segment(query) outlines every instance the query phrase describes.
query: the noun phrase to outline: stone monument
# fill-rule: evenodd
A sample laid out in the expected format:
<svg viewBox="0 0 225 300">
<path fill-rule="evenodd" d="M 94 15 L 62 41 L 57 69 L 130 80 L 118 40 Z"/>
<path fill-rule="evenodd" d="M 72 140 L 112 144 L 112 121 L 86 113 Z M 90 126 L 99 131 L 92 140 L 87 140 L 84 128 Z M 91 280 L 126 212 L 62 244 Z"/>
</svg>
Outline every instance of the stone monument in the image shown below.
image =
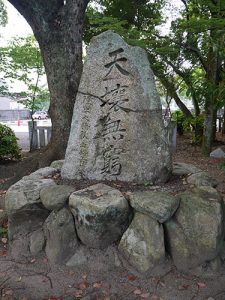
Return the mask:
<svg viewBox="0 0 225 300">
<path fill-rule="evenodd" d="M 166 137 L 162 118 L 161 103 L 155 86 L 154 77 L 150 67 L 146 52 L 142 48 L 129 46 L 120 36 L 112 31 L 107 31 L 92 39 L 87 55 L 75 105 L 69 140 L 62 172 L 62 177 L 68 179 L 113 180 L 143 182 L 149 181 L 154 182 L 166 182 L 171 174 L 171 156 L 169 148 L 169 143 Z"/>
</svg>

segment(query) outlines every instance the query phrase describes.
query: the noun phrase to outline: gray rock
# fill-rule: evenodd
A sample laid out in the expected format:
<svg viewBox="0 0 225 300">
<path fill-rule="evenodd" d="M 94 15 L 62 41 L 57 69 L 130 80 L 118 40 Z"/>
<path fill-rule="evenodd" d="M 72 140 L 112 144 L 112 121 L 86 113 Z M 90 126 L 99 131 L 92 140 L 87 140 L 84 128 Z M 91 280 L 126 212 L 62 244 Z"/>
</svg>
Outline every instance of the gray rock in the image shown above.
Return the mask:
<svg viewBox="0 0 225 300">
<path fill-rule="evenodd" d="M 160 100 L 155 85 L 153 72 L 151 70 L 146 52 L 140 48 L 127 45 L 120 36 L 111 31 L 107 31 L 92 39 L 84 66 L 75 106 L 69 141 L 64 162 L 61 173 L 63 178 L 72 179 L 83 179 L 134 181 L 138 182 L 153 181 L 167 181 L 172 169 L 170 147 L 162 120 L 162 113 Z"/>
<path fill-rule="evenodd" d="M 41 201 L 46 208 L 50 210 L 59 209 L 61 209 L 65 204 L 69 198 L 70 194 L 74 191 L 74 188 L 70 186 L 62 185 L 54 185 L 45 188 L 41 190 L 40 195 L 40 197 Z"/>
<path fill-rule="evenodd" d="M 79 248 L 74 255 L 70 258 L 66 264 L 66 265 L 70 267 L 74 267 L 75 265 L 75 267 L 80 266 L 87 263 L 88 261 L 88 255 L 86 255 L 85 250 L 84 252 L 82 248 Z"/>
<path fill-rule="evenodd" d="M 161 223 L 163 223 L 170 218 L 171 218 L 177 209 L 180 201 L 178 197 L 175 197 L 165 192 L 140 191 L 136 192 L 134 192 L 129 195 L 130 199 L 130 203 L 133 208 L 137 211 L 147 214 L 153 218 Z"/>
<path fill-rule="evenodd" d="M 165 255 L 164 238 L 163 227 L 156 221 L 150 217 L 142 213 L 136 212 L 131 224 L 127 230 L 122 237 L 118 248 L 124 257 L 128 260 L 129 264 L 135 268 L 138 272 L 143 273 L 149 272 L 157 266 L 165 261 Z"/>
<path fill-rule="evenodd" d="M 15 184 L 10 187 L 7 192 L 5 198 L 5 208 L 7 212 L 8 215 L 14 213 L 19 210 L 25 209 L 28 206 L 35 203 L 39 203 L 41 202 L 40 197 L 40 192 L 44 187 L 55 185 L 55 182 L 51 179 L 42 179 L 24 180 L 22 179 Z"/>
<path fill-rule="evenodd" d="M 201 265 L 216 258 L 221 251 L 223 245 L 224 231 L 224 206 L 222 198 L 216 190 L 211 187 L 196 188 L 191 191 L 180 194 L 181 200 L 180 205 L 174 217 L 170 220 L 164 223 L 165 227 L 167 246 L 175 264 L 178 269 L 186 271 Z"/>
<path fill-rule="evenodd" d="M 41 168 L 27 176 L 24 176 L 23 179 L 24 180 L 38 179 L 42 179 L 47 177 L 52 176 L 56 173 L 57 173 L 57 169 L 56 169 L 52 167 L 44 167 L 46 168 Z"/>
<path fill-rule="evenodd" d="M 42 229 L 40 229 L 33 232 L 30 237 L 30 253 L 35 256 L 42 252 L 45 243 L 44 234 Z"/>
<path fill-rule="evenodd" d="M 190 184 L 192 184 L 199 187 L 202 186 L 207 186 L 216 187 L 218 185 L 218 181 L 209 175 L 209 174 L 205 172 L 201 172 L 199 173 L 193 174 L 187 177 L 187 182 Z"/>
<path fill-rule="evenodd" d="M 0 209 L 0 226 L 2 226 L 2 224 L 6 222 L 8 218 L 7 212 L 4 210 Z"/>
<path fill-rule="evenodd" d="M 75 218 L 75 221 L 77 233 L 81 241 L 87 246 L 95 248 L 104 248 L 118 240 L 126 229 L 129 221 L 130 209 L 127 201 L 123 196 L 120 191 L 117 190 L 104 184 L 97 184 L 86 189 L 75 192 L 69 197 L 69 205 Z"/>
<path fill-rule="evenodd" d="M 64 160 L 56 160 L 52 162 L 50 166 L 50 167 L 54 168 L 58 171 L 61 171 L 62 166 L 64 162 Z"/>
<path fill-rule="evenodd" d="M 49 214 L 49 211 L 37 204 L 33 204 L 27 207 L 22 210 L 16 212 L 16 214 L 10 214 L 8 221 L 8 231 L 9 245 L 10 253 L 13 258 L 18 261 L 25 261 L 34 254 L 30 252 L 35 248 L 31 247 L 30 249 L 32 234 L 42 229 L 42 226 Z"/>
<path fill-rule="evenodd" d="M 193 166 L 195 165 L 189 164 L 178 162 L 174 162 L 173 165 L 173 174 L 176 175 L 181 176 L 185 175 L 194 174 L 199 172 L 203 172 L 202 171 L 200 168 Z"/>
<path fill-rule="evenodd" d="M 63 264 L 71 258 L 75 252 L 78 245 L 77 237 L 75 231 L 74 220 L 70 211 L 68 208 L 63 208 L 59 211 L 52 211 L 48 218 L 46 220 L 44 226 L 44 232 L 46 240 L 46 249 L 45 247 L 46 254 L 50 262 L 54 264 Z"/>
<path fill-rule="evenodd" d="M 210 153 L 210 157 L 219 158 L 225 158 L 225 150 L 222 149 L 222 148 L 218 148 L 216 149 Z"/>
</svg>

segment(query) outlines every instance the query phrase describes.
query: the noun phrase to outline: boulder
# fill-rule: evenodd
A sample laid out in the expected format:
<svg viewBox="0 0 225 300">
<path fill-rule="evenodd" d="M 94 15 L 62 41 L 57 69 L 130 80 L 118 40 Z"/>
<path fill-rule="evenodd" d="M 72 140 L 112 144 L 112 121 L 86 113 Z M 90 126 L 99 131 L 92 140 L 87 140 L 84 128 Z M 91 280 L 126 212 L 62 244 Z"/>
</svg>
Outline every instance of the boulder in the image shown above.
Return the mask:
<svg viewBox="0 0 225 300">
<path fill-rule="evenodd" d="M 53 176 L 56 172 L 57 174 L 57 169 L 52 167 L 44 167 L 46 168 L 41 168 L 27 176 L 24 176 L 23 179 L 24 180 L 38 179 L 42 179 L 44 178 Z"/>
<path fill-rule="evenodd" d="M 216 190 L 211 187 L 203 187 L 205 186 L 180 194 L 180 205 L 173 218 L 164 223 L 167 243 L 167 247 L 177 268 L 185 271 L 199 266 L 216 258 L 220 252 L 223 246 L 224 232 L 224 204 L 222 198 Z"/>
<path fill-rule="evenodd" d="M 183 176 L 185 175 L 194 174 L 200 172 L 202 172 L 203 171 L 199 168 L 191 164 L 184 163 L 178 162 L 174 162 L 173 165 L 173 175 Z"/>
<path fill-rule="evenodd" d="M 225 147 L 223 148 L 220 147 L 216 149 L 210 153 L 210 157 L 219 158 L 225 158 Z"/>
<path fill-rule="evenodd" d="M 164 192 L 142 191 L 137 191 L 139 192 L 134 192 L 130 194 L 129 193 L 130 202 L 131 206 L 137 211 L 141 212 L 150 216 L 161 223 L 163 223 L 170 218 L 171 218 L 177 209 L 180 201 L 178 197 L 173 196 L 168 193 Z"/>
<path fill-rule="evenodd" d="M 31 205 L 32 204 L 36 204 L 41 202 L 40 197 L 40 192 L 44 187 L 51 186 L 55 185 L 55 182 L 51 179 L 34 179 L 24 180 L 22 179 L 10 187 L 7 192 L 5 198 L 5 208 L 7 212 L 8 215 L 12 214 L 18 211 L 18 210 L 22 210 L 26 209 L 26 207 Z"/>
<path fill-rule="evenodd" d="M 69 198 L 70 194 L 74 191 L 74 188 L 70 186 L 62 185 L 51 185 L 53 186 L 49 186 L 41 190 L 40 195 L 40 197 L 41 201 L 46 208 L 50 210 L 58 209 L 56 210 L 58 210 L 62 208 L 66 203 Z"/>
<path fill-rule="evenodd" d="M 56 160 L 52 162 L 50 166 L 50 167 L 54 168 L 58 171 L 61 171 L 62 166 L 64 162 L 64 160 Z"/>
<path fill-rule="evenodd" d="M 157 181 L 166 182 L 170 176 L 172 168 L 170 146 L 166 137 L 162 116 L 162 109 L 159 96 L 155 86 L 154 75 L 150 67 L 147 54 L 143 48 L 130 46 L 117 34 L 112 31 L 107 31 L 92 39 L 84 65 L 83 71 L 75 103 L 70 135 L 64 162 L 61 173 L 63 178 L 70 179 L 115 180 L 133 182 Z"/>
<path fill-rule="evenodd" d="M 34 238 L 41 229 L 42 231 L 42 226 L 45 220 L 49 216 L 49 211 L 43 208 L 42 205 L 37 204 L 33 204 L 18 211 L 14 214 L 10 214 L 8 220 L 8 229 L 9 247 L 10 253 L 13 259 L 17 261 L 26 261 L 30 257 L 36 253 L 36 254 L 41 251 L 41 247 L 39 247 L 39 251 L 37 251 L 37 245 L 38 244 L 34 245 Z"/>
<path fill-rule="evenodd" d="M 208 173 L 204 172 L 198 172 L 200 173 L 193 174 L 187 177 L 187 182 L 190 184 L 192 184 L 199 187 L 202 186 L 207 186 L 216 187 L 218 185 L 218 181 L 209 175 Z"/>
<path fill-rule="evenodd" d="M 44 233 L 46 240 L 46 249 L 45 247 L 46 254 L 50 262 L 54 264 L 62 264 L 68 261 L 72 257 L 75 252 L 78 245 L 78 242 L 75 230 L 74 221 L 73 217 L 69 209 L 65 207 L 58 211 L 52 211 L 48 218 L 46 220 L 44 224 Z"/>
<path fill-rule="evenodd" d="M 104 248 L 118 240 L 126 229 L 129 223 L 130 209 L 127 201 L 123 196 L 120 191 L 104 184 L 96 184 L 86 189 L 75 192 L 69 197 L 69 205 L 75 218 L 75 221 L 77 233 L 82 243 L 90 247 L 97 248 Z"/>
<path fill-rule="evenodd" d="M 44 247 L 45 241 L 44 234 L 42 229 L 41 229 L 34 231 L 30 236 L 30 253 L 35 256 L 36 256 L 40 253 L 41 253 Z"/>
<path fill-rule="evenodd" d="M 149 216 L 138 212 L 136 212 L 132 221 L 129 227 L 123 235 L 118 248 L 120 252 L 134 269 L 141 273 L 149 272 L 160 264 L 165 261 L 165 255 L 164 236 L 163 227 L 157 221 L 153 219 Z"/>
</svg>

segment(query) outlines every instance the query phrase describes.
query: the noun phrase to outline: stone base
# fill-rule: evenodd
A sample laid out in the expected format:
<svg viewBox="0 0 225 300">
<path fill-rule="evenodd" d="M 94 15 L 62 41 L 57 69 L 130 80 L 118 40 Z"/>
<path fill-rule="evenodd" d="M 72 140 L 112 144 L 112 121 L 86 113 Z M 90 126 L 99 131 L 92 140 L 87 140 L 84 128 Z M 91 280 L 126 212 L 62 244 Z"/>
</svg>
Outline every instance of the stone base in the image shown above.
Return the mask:
<svg viewBox="0 0 225 300">
<path fill-rule="evenodd" d="M 73 192 L 73 188 L 69 187 L 62 188 L 56 185 L 53 180 L 44 178 L 44 174 L 51 172 L 55 174 L 56 170 L 53 168 L 38 171 L 23 179 L 10 188 L 7 192 L 5 201 L 9 220 L 9 247 L 12 257 L 16 260 L 26 260 L 45 253 L 50 262 L 55 264 L 65 264 L 69 266 L 76 266 L 89 263 L 91 259 L 99 259 L 99 263 L 109 263 L 119 267 L 123 266 L 135 273 L 144 276 L 161 275 L 167 273 L 171 265 L 167 255 L 171 256 L 171 261 L 180 271 L 203 276 L 211 276 L 220 271 L 225 261 L 224 225 L 225 215 L 224 205 L 221 195 L 210 185 L 213 179 L 209 178 L 209 184 L 204 180 L 204 186 L 199 186 L 199 180 L 186 192 L 182 192 L 175 196 L 166 192 L 155 192 L 149 191 L 127 192 L 126 197 L 118 190 L 101 183 L 91 186 L 86 189 Z M 191 176 L 190 171 L 192 167 L 184 166 L 189 172 L 187 176 Z M 194 172 L 201 173 L 200 171 L 193 168 Z M 180 167 L 176 163 L 176 168 Z"/>
</svg>

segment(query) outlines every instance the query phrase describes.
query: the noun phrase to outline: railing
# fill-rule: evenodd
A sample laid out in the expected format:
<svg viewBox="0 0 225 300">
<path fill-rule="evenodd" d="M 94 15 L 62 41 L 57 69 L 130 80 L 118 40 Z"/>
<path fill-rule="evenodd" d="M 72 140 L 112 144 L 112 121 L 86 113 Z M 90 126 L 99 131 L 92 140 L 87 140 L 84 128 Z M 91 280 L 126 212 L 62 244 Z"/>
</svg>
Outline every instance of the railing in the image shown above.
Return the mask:
<svg viewBox="0 0 225 300">
<path fill-rule="evenodd" d="M 30 150 L 33 150 L 45 147 L 50 141 L 51 137 L 51 130 L 52 130 L 51 126 L 39 126 L 37 125 L 37 121 L 31 122 L 33 121 L 29 121 L 28 123 L 29 135 L 30 146 Z"/>
</svg>

